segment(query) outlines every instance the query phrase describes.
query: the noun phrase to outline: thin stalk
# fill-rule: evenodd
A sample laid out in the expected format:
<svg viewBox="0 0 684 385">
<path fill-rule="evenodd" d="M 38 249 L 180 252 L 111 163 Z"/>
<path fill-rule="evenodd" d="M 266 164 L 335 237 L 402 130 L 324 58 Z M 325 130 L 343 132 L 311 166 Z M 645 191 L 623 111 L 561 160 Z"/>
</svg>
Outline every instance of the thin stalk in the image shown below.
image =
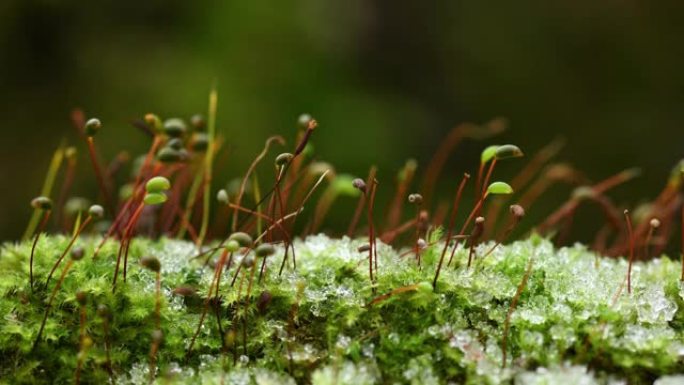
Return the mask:
<svg viewBox="0 0 684 385">
<path fill-rule="evenodd" d="M 101 166 L 97 158 L 93 137 L 88 135 L 87 140 L 87 145 L 90 158 L 91 162 L 93 166 L 96 177 L 100 190 L 103 195 L 106 205 L 108 209 L 111 213 L 115 213 L 116 211 L 109 189 L 107 186 Z"/>
<path fill-rule="evenodd" d="M 484 231 L 484 217 L 478 217 L 475 222 L 475 225 L 470 235 L 469 240 L 470 245 L 469 250 L 469 255 L 466 269 L 468 269 L 471 267 L 472 261 L 474 257 L 474 248 L 479 239 L 482 235 Z"/>
<path fill-rule="evenodd" d="M 421 238 L 421 229 L 422 225 L 421 216 L 421 207 L 418 203 L 416 207 L 415 222 L 415 233 L 414 250 L 415 258 L 417 262 L 419 269 L 421 265 L 421 256 L 419 242 Z"/>
<path fill-rule="evenodd" d="M 347 233 L 347 237 L 353 237 L 357 226 L 361 216 L 363 212 L 363 209 L 366 204 L 366 200 L 367 198 L 366 194 L 361 194 L 358 201 L 354 214 L 348 228 Z M 374 166 L 372 166 L 367 177 L 366 181 L 366 185 L 370 185 L 371 181 L 375 176 L 377 172 L 377 168 Z"/>
<path fill-rule="evenodd" d="M 193 349 L 196 340 L 200 332 L 208 311 L 212 296 L 214 292 L 214 288 L 216 288 L 216 293 L 218 293 L 220 282 L 221 272 L 225 263 L 227 257 L 228 259 L 229 252 L 225 247 L 224 249 L 218 263 L 215 268 L 215 272 L 207 294 L 207 296 L 204 302 L 203 310 L 201 314 L 198 326 L 192 338 L 186 353 L 186 361 Z M 232 260 L 233 253 L 230 253 L 230 257 Z"/>
<path fill-rule="evenodd" d="M 483 259 L 489 255 L 502 243 L 507 239 L 525 215 L 524 209 L 519 205 L 511 205 L 510 208 L 511 217 L 512 216 L 510 224 L 501 237 L 497 239 L 496 243 L 486 252 L 482 258 Z"/>
<path fill-rule="evenodd" d="M 109 321 L 108 317 L 104 317 L 103 320 L 104 347 L 106 363 L 105 363 L 107 371 L 109 375 L 110 383 L 113 384 L 114 382 L 114 377 L 112 364 L 110 350 L 110 343 L 109 339 L 110 329 Z"/>
<path fill-rule="evenodd" d="M 51 210 L 45 210 L 42 220 L 35 235 L 34 241 L 32 245 L 30 257 L 30 287 L 33 292 L 33 281 L 34 283 L 33 274 L 33 263 L 36 246 L 38 242 L 41 233 L 44 231 L 50 216 Z"/>
<path fill-rule="evenodd" d="M 554 212 L 547 217 L 537 228 L 540 233 L 546 233 L 548 229 L 559 223 L 564 219 L 573 214 L 580 202 L 576 197 L 572 197 Z M 589 187 L 594 195 L 600 195 L 604 194 L 609 190 L 632 179 L 633 178 L 638 175 L 638 171 L 634 169 L 629 169 L 620 172 L 590 187 Z M 524 204 L 522 198 L 520 204 Z"/>
<path fill-rule="evenodd" d="M 259 163 L 267 154 L 271 145 L 275 142 L 281 145 L 285 144 L 284 139 L 280 136 L 271 136 L 266 141 L 263 149 L 251 163 L 241 182 L 235 202 L 236 205 L 240 206 L 242 201 L 247 182 Z M 231 228 L 231 232 L 236 232 L 238 225 L 238 212 L 236 209 L 233 213 L 233 218 Z M 261 201 L 267 197 L 263 197 L 262 199 L 257 200 L 256 208 L 259 209 Z"/>
<path fill-rule="evenodd" d="M 315 184 L 312 187 L 308 193 L 303 199 L 299 206 L 299 208 L 294 214 L 292 221 L 291 228 L 294 228 L 295 221 L 299 213 L 303 210 L 304 206 L 310 198 L 319 185 L 323 182 L 327 175 L 330 170 L 326 170 L 319 178 Z M 279 276 L 281 275 L 284 267 L 287 261 L 287 254 L 285 254 L 283 258 L 279 272 Z M 293 253 L 293 262 L 294 260 L 294 251 Z"/>
<path fill-rule="evenodd" d="M 92 220 L 92 216 L 88 216 L 75 233 L 70 240 L 67 246 L 53 266 L 50 272 L 47 277 L 45 287 L 47 288 L 52 277 L 58 267 L 71 249 L 76 240 L 81 233 L 85 228 Z"/>
<path fill-rule="evenodd" d="M 65 173 L 64 179 L 56 205 L 56 209 L 55 222 L 58 226 L 62 226 L 62 219 L 64 208 L 64 204 L 73 184 L 76 168 L 76 156 L 67 157 L 67 165 Z"/>
<path fill-rule="evenodd" d="M 499 133 L 506 129 L 506 122 L 502 119 L 495 119 L 482 126 L 478 126 L 471 123 L 463 123 L 452 129 L 446 138 L 440 142 L 440 146 L 435 152 L 426 170 L 421 189 L 427 207 L 430 207 L 433 192 L 439 177 L 449 156 L 453 150 L 464 138 L 483 139 L 490 137 Z"/>
<path fill-rule="evenodd" d="M 401 217 L 402 209 L 405 199 L 406 193 L 414 177 L 416 168 L 416 162 L 412 160 L 408 160 L 398 178 L 397 185 L 394 197 L 388 211 L 386 222 L 386 228 L 395 228 L 399 224 Z"/>
<path fill-rule="evenodd" d="M 161 329 L 160 322 L 161 324 L 161 271 L 157 271 L 155 276 L 156 280 L 156 284 L 155 307 L 155 322 L 157 330 Z"/>
<path fill-rule="evenodd" d="M 207 232 L 209 222 L 210 208 L 211 183 L 213 176 L 213 160 L 215 152 L 214 145 L 216 126 L 217 94 L 216 86 L 212 88 L 209 96 L 208 127 L 208 145 L 207 152 L 204 159 L 205 161 L 205 168 L 203 203 L 203 210 L 201 226 L 196 245 L 199 249 L 202 245 Z"/>
<path fill-rule="evenodd" d="M 149 384 L 152 384 L 154 382 L 157 369 L 157 355 L 159 347 L 161 341 L 158 339 L 156 335 L 153 335 L 153 339 L 151 345 L 149 355 Z M 157 329 L 152 333 L 155 334 L 159 333 L 161 338 L 161 331 Z"/>
<path fill-rule="evenodd" d="M 565 143 L 564 139 L 560 138 L 556 138 L 551 142 L 538 151 L 535 155 L 510 182 L 511 187 L 516 191 L 522 190 L 531 183 L 534 178 L 540 171 L 563 147 Z M 485 237 L 489 237 L 492 232 L 496 229 L 499 215 L 506 198 L 501 197 L 498 199 L 494 200 L 484 216 L 490 224 L 489 229 L 491 230 L 485 232 Z"/>
<path fill-rule="evenodd" d="M 632 291 L 631 288 L 631 278 L 632 266 L 634 258 L 634 236 L 633 232 L 631 219 L 629 215 L 629 211 L 625 209 L 624 215 L 627 225 L 629 248 L 628 270 L 627 275 L 627 286 L 628 292 L 630 295 Z"/>
<path fill-rule="evenodd" d="M 45 327 L 46 322 L 55 297 L 57 293 L 63 282 L 66 275 L 72 266 L 74 261 L 73 259 L 70 259 L 62 271 L 60 277 L 52 291 L 48 301 L 43 319 L 38 333 L 35 340 L 33 347 L 35 349 L 39 342 Z"/>
<path fill-rule="evenodd" d="M 144 208 L 144 202 L 142 202 L 138 208 L 134 213 L 125 231 L 124 236 L 125 247 L 124 254 L 123 275 L 123 279 L 126 283 L 127 273 L 127 262 L 129 249 L 133 231 L 142 212 Z"/>
<path fill-rule="evenodd" d="M 138 183 L 137 187 L 134 187 L 134 193 L 125 203 L 123 207 L 119 212 L 109 229 L 96 248 L 93 254 L 93 259 L 95 259 L 108 239 L 113 236 L 125 219 L 129 210 L 134 204 L 142 201 L 144 197 L 144 184 Z M 161 169 L 162 165 L 158 162 L 152 171 L 153 175 L 158 173 Z"/>
<path fill-rule="evenodd" d="M 373 219 L 373 210 L 375 202 L 375 198 L 378 182 L 373 178 L 371 189 L 370 198 L 368 201 L 369 235 L 370 242 L 371 246 L 371 251 L 373 255 L 372 259 L 374 263 L 375 273 L 377 280 L 378 271 L 377 258 L 377 246 L 375 232 L 375 227 Z M 373 292 L 375 292 L 375 287 L 373 287 Z"/>
<path fill-rule="evenodd" d="M 112 291 L 115 292 L 116 284 L 120 267 L 121 259 L 123 251 L 128 249 L 128 234 L 130 230 L 134 226 L 135 218 L 140 215 L 144 207 L 144 203 L 145 202 L 141 201 L 133 215 L 129 221 L 124 232 L 119 249 L 117 256 L 117 260 L 113 279 L 112 286 Z M 126 269 L 126 261 L 124 264 L 124 272 Z M 126 257 L 127 259 L 127 252 Z"/>
<path fill-rule="evenodd" d="M 50 197 L 54 182 L 64 157 L 65 145 L 63 140 L 59 147 L 55 150 L 44 181 L 40 196 Z M 22 237 L 23 240 L 28 240 L 34 232 L 40 221 L 41 213 L 39 209 L 34 209 L 32 216 Z"/>
<path fill-rule="evenodd" d="M 404 286 L 393 290 L 388 293 L 379 296 L 375 298 L 370 302 L 365 307 L 370 307 L 386 300 L 396 295 L 408 292 L 413 292 L 419 290 L 419 284 L 414 284 L 412 285 Z"/>
<path fill-rule="evenodd" d="M 77 366 L 75 374 L 75 384 L 78 385 L 80 384 L 80 380 L 82 368 L 85 360 L 86 349 L 87 349 L 85 342 L 86 338 L 86 308 L 84 304 L 80 304 L 79 307 L 79 350 L 77 362 Z"/>
<path fill-rule="evenodd" d="M 433 289 L 435 288 L 444 259 L 453 235 L 453 231 L 463 191 L 470 177 L 469 173 L 464 173 L 454 198 L 450 215 L 444 247 L 441 254 L 433 283 Z M 447 265 L 450 266 L 453 256 L 453 252 Z"/>
<path fill-rule="evenodd" d="M 193 209 L 195 206 L 196 200 L 202 186 L 203 185 L 202 180 L 205 174 L 204 168 L 204 164 L 200 164 L 195 178 L 188 193 L 188 194 L 184 211 L 183 221 L 181 222 L 181 226 L 176 236 L 178 239 L 182 239 L 184 237 L 187 230 L 185 223 L 190 223 L 191 218 Z"/>
<path fill-rule="evenodd" d="M 530 258 L 527 265 L 526 270 L 513 298 L 508 310 L 505 321 L 504 325 L 504 329 L 502 343 L 502 367 L 505 368 L 506 366 L 507 354 L 507 339 L 510 326 L 510 319 L 525 288 L 530 275 L 532 270 L 533 263 L 533 259 Z"/>
<path fill-rule="evenodd" d="M 489 184 L 493 171 L 497 163 L 497 159 L 495 156 L 491 161 L 486 175 L 483 182 L 484 183 L 479 186 L 480 190 L 479 195 L 482 199 L 486 193 L 486 189 Z"/>
<path fill-rule="evenodd" d="M 643 256 L 646 260 L 650 257 L 649 252 L 650 246 L 655 230 L 656 229 L 660 226 L 660 222 L 658 219 L 654 218 L 648 223 L 650 224 L 648 233 L 647 234 L 646 239 L 643 246 Z"/>
<path fill-rule="evenodd" d="M 257 202 L 261 200 L 261 192 L 259 183 L 258 178 L 256 172 L 252 177 L 252 186 L 254 198 L 254 201 Z M 257 215 L 256 221 L 257 233 L 261 233 L 263 228 L 263 221 L 261 217 Z M 261 213 L 261 206 L 257 206 L 256 209 L 257 213 Z"/>
</svg>

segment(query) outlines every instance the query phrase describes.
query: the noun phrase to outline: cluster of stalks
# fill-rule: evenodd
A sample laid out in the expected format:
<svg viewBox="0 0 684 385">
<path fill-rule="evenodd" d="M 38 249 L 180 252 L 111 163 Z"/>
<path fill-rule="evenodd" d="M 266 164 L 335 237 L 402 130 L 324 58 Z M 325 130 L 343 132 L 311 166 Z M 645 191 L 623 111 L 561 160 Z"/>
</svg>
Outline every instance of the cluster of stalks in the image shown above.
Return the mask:
<svg viewBox="0 0 684 385">
<path fill-rule="evenodd" d="M 137 235 L 191 238 L 197 247 L 197 257 L 205 257 L 205 266 L 213 266 L 215 272 L 206 293 L 197 328 L 186 351 L 189 360 L 208 314 L 215 313 L 223 354 L 232 349 L 235 363 L 241 338 L 243 354 L 248 354 L 249 308 L 265 309 L 271 295 L 263 290 L 255 302 L 255 289 L 264 285 L 273 254 L 282 252 L 279 275 L 287 268 L 296 272 L 295 234 L 305 235 L 325 227 L 325 216 L 335 199 L 346 196 L 359 196 L 347 233 L 349 237 L 364 234 L 368 241 L 357 250 L 366 255 L 369 286 L 375 295 L 379 276 L 378 240 L 396 246 L 407 245 L 417 267 L 432 274 L 432 290 L 438 290 L 442 269 L 478 264 L 515 233 L 526 214 L 553 183 L 562 182 L 576 187 L 569 199 L 534 228 L 561 244 L 566 241 L 577 209 L 584 202 L 596 203 L 606 221 L 593 244 L 599 253 L 609 256 L 628 255 L 627 292 L 632 293 L 632 262 L 659 254 L 665 248 L 678 222 L 684 220 L 684 163 L 677 165 L 668 183 L 656 199 L 638 210 L 639 217 L 630 217 L 625 209 L 626 229 L 620 222 L 620 210 L 607 195 L 608 191 L 638 176 L 637 170 L 627 170 L 593 184 L 568 164 L 549 163 L 561 147 L 557 140 L 543 149 L 507 184 L 494 178 L 497 163 L 524 156 L 521 149 L 511 144 L 485 147 L 473 175 L 464 172 L 451 200 L 435 202 L 435 185 L 453 148 L 464 139 L 486 139 L 506 129 L 504 120 L 495 120 L 483 125 L 466 124 L 454 129 L 429 164 L 417 192 L 409 194 L 418 167 L 415 161 L 408 161 L 396 181 L 396 191 L 382 223 L 375 204 L 380 177 L 374 166 L 365 180 L 336 173 L 329 165 L 315 160 L 310 143 L 318 123 L 307 114 L 300 116 L 294 150 L 274 156 L 275 175 L 269 188 L 262 190 L 257 174 L 259 166 L 274 144 L 287 145 L 284 137 L 272 136 L 242 176 L 217 192 L 213 218 L 210 206 L 215 168 L 224 164 L 223 140 L 216 128 L 217 93 L 211 90 L 208 120 L 196 115 L 188 124 L 177 118 L 163 120 L 152 113 L 134 123 L 152 140 L 148 151 L 137 161 L 135 176 L 114 195 L 115 175 L 128 159 L 122 155 L 105 169 L 93 139 L 104 125 L 97 119 L 74 118 L 75 125 L 83 135 L 100 193 L 98 198 L 108 210 L 94 204 L 83 221 L 78 215 L 69 242 L 47 275 L 45 288 L 70 251 L 71 257 L 50 293 L 34 347 L 39 344 L 56 295 L 73 263 L 83 258 L 84 250 L 73 245 L 92 221 L 106 216 L 112 222 L 93 253 L 93 258 L 109 258 L 116 261 L 112 277 L 112 292 L 116 289 L 120 270 L 125 285 L 130 247 Z M 29 261 L 28 285 L 33 292 L 37 278 L 33 260 L 40 257 L 40 235 L 48 229 L 53 204 L 49 196 L 61 163 L 66 159 L 67 169 L 60 195 L 69 193 L 77 154 L 61 145 L 53 158 L 41 196 L 30 202 L 35 211 L 25 234 L 34 236 Z M 161 264 L 155 257 L 144 257 L 140 264 L 156 275 L 156 304 L 150 352 L 150 382 L 155 379 L 158 352 L 163 339 L 161 320 Z M 104 305 L 97 308 L 103 327 L 107 371 L 113 379 L 109 337 L 112 315 Z M 303 225 L 294 224 L 319 186 L 327 181 L 328 185 Z M 505 362 L 508 322 L 530 275 L 531 260 L 506 317 L 503 348 Z M 432 245 L 441 248 L 436 266 L 426 266 L 421 256 Z M 417 284 L 396 289 L 369 302 L 370 306 L 398 294 L 423 288 Z M 83 318 L 77 378 L 78 383 L 87 346 Z M 223 309 L 221 290 L 236 290 L 237 300 Z M 428 244 L 430 230 L 442 226 L 445 236 Z M 108 241 L 118 241 L 118 252 L 113 255 L 103 252 Z M 493 239 L 493 244 L 478 257 L 478 245 Z M 469 212 L 461 216 L 464 197 L 473 202 Z M 499 217 L 507 202 L 510 211 L 507 222 Z M 222 285 L 223 275 L 231 276 L 229 285 Z M 405 201 L 415 209 L 406 215 Z M 58 197 L 58 206 L 67 201 L 65 196 Z M 467 255 L 455 259 L 460 248 Z M 217 241 L 207 248 L 207 240 Z"/>
</svg>

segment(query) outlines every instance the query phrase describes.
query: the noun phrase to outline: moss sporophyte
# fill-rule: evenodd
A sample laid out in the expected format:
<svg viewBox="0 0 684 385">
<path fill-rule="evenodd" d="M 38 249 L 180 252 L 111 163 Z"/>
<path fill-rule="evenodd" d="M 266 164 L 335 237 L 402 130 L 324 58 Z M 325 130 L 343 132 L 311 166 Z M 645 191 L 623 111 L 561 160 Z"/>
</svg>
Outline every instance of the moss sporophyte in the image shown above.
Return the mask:
<svg viewBox="0 0 684 385">
<path fill-rule="evenodd" d="M 646 205 L 630 207 L 615 205 L 607 193 L 639 175 L 630 168 L 595 184 L 565 163 L 550 163 L 561 147 L 557 140 L 520 162 L 520 171 L 510 181 L 494 167 L 503 159 L 523 157 L 517 145 L 484 145 L 473 174 L 446 175 L 442 170 L 455 146 L 463 140 L 486 140 L 507 128 L 504 120 L 457 126 L 442 143 L 423 173 L 415 160 L 405 162 L 395 180 L 385 179 L 382 170 L 372 166 L 364 179 L 338 172 L 314 153 L 313 140 L 319 123 L 306 113 L 299 117 L 291 152 L 269 153 L 273 145 L 286 146 L 285 136 L 271 136 L 243 174 L 222 186 L 215 171 L 226 164 L 226 137 L 216 119 L 217 93 L 211 90 L 207 119 L 196 115 L 189 121 L 149 114 L 133 123 L 152 139 L 149 149 L 131 165 L 131 175 L 113 195 L 129 157 L 118 155 L 106 169 L 92 139 L 102 125 L 76 109 L 72 116 L 75 127 L 85 136 L 99 194 L 90 198 L 108 209 L 69 195 L 74 178 L 76 149 L 61 143 L 52 159 L 41 194 L 30 203 L 34 211 L 22 242 L 4 244 L 0 250 L 0 384 L 80 383 L 85 384 L 295 384 L 439 384 L 684 383 L 684 263 L 662 255 L 684 240 L 678 230 L 684 220 L 682 166 L 678 163 L 660 194 Z M 592 244 L 568 246 L 577 209 L 586 201 L 596 208 L 598 230 Z M 572 186 L 568 200 L 537 224 L 528 218 L 541 218 L 536 202 L 557 181 Z M 341 229 L 328 216 L 335 203 L 356 205 Z M 435 195 L 438 180 L 456 191 L 444 200 Z M 51 188 L 61 174 L 62 186 L 54 202 Z M 380 201 L 386 191 L 392 201 Z"/>
</svg>

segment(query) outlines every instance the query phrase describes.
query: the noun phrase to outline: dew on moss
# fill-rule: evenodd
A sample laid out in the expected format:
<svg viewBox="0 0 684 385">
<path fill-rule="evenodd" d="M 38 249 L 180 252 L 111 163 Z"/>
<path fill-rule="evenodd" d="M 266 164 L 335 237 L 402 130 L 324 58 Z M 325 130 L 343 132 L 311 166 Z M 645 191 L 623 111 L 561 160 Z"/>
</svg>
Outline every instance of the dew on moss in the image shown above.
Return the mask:
<svg viewBox="0 0 684 385">
<path fill-rule="evenodd" d="M 542 309 L 530 307 L 526 307 L 521 309 L 516 310 L 512 315 L 512 320 L 516 321 L 521 320 L 526 322 L 531 325 L 539 325 L 543 324 L 546 320 L 545 315 L 541 313 Z"/>
<path fill-rule="evenodd" d="M 240 355 L 238 359 L 238 364 L 242 365 L 243 366 L 247 365 L 250 361 L 249 357 L 245 355 Z"/>
<path fill-rule="evenodd" d="M 379 371 L 375 365 L 363 362 L 355 363 L 348 361 L 343 361 L 345 362 L 328 365 L 317 369 L 312 373 L 311 382 L 314 385 L 372 385 L 377 383 L 379 378 Z"/>
<path fill-rule="evenodd" d="M 413 385 L 436 385 L 440 383 L 434 372 L 431 362 L 431 357 L 427 354 L 411 359 L 408 364 L 406 369 L 403 372 L 404 379 L 409 383 Z"/>
<path fill-rule="evenodd" d="M 673 375 L 669 376 L 664 376 L 658 379 L 654 382 L 654 385 L 679 385 L 684 384 L 684 375 Z"/>
<path fill-rule="evenodd" d="M 179 370 L 169 358 L 182 356 L 199 319 L 199 310 L 185 298 L 172 295 L 171 289 L 186 284 L 197 288 L 199 297 L 205 296 L 213 275 L 212 269 L 202 268 L 202 261 L 189 259 L 196 254 L 195 246 L 187 242 L 136 239 L 130 252 L 133 260 L 152 252 L 162 260 L 163 322 L 174 322 L 162 327 L 170 329 L 160 355 L 160 372 L 168 374 L 170 383 L 216 383 L 223 374 L 227 384 L 280 383 L 348 384 L 438 381 L 465 376 L 475 382 L 496 383 L 540 383 L 573 375 L 600 383 L 612 382 L 607 373 L 639 380 L 644 369 L 654 376 L 676 373 L 684 355 L 681 327 L 681 301 L 684 297 L 684 288 L 679 285 L 676 264 L 666 258 L 637 264 L 633 294 L 624 293 L 612 307 L 612 300 L 626 273 L 626 263 L 620 259 L 600 259 L 597 268 L 595 255 L 580 245 L 556 250 L 549 241 L 519 241 L 499 249 L 467 270 L 462 263 L 466 254 L 457 254 L 456 264 L 445 270 L 437 293 L 410 290 L 391 296 L 374 306 L 367 306 L 371 299 L 430 279 L 434 271 L 426 261 L 439 256 L 440 247 L 429 248 L 424 253 L 426 264 L 419 270 L 413 258 L 399 258 L 400 253 L 379 242 L 379 272 L 376 294 L 371 293 L 367 277 L 367 257 L 356 250 L 366 240 L 336 239 L 318 235 L 295 241 L 297 249 L 297 271 L 288 265 L 281 278 L 270 263 L 265 281 L 252 295 L 268 289 L 274 298 L 266 313 L 249 314 L 248 355 L 239 358 L 239 365 L 224 373 L 215 319 L 205 323 L 198 338 L 202 341 L 199 364 Z M 4 311 L 7 325 L 0 329 L 0 338 L 10 341 L 27 339 L 36 334 L 22 324 L 32 316 L 28 308 L 17 305 L 16 289 L 25 279 L 25 272 L 15 266 L 27 255 L 25 248 L 3 248 L 0 264 L 18 273 L 0 282 L 0 311 Z M 113 320 L 115 328 L 122 328 L 121 318 L 129 324 L 147 325 L 154 305 L 154 276 L 131 268 L 127 285 L 118 294 L 127 304 Z M 87 288 L 94 296 L 108 300 L 111 281 L 106 276 L 113 263 L 107 257 L 95 263 L 76 266 L 73 279 L 65 281 L 64 294 L 59 295 L 61 315 L 73 322 L 70 312 L 74 291 Z M 116 383 L 145 383 L 148 377 L 149 334 L 145 327 L 138 328 L 145 336 L 138 345 L 120 365 L 131 369 Z M 531 277 L 512 317 L 507 369 L 501 369 L 502 325 L 529 258 L 535 258 Z M 563 359 L 581 359 L 576 350 L 586 345 L 594 355 L 600 346 L 601 356 L 613 366 L 591 373 L 584 367 L 561 364 Z M 58 329 L 59 318 L 48 321 L 50 344 L 71 354 L 74 344 L 57 344 L 73 337 L 74 330 Z M 221 287 L 227 313 L 239 298 L 225 278 Z M 286 347 L 291 345 L 295 379 L 283 373 L 289 359 Z M 64 237 L 46 237 L 44 246 L 64 244 Z M 115 253 L 114 241 L 102 250 Z M 296 294 L 301 283 L 305 284 L 301 297 Z M 230 328 L 230 314 L 222 320 Z M 312 375 L 301 369 L 316 368 Z M 38 369 L 32 375 L 44 376 Z"/>
<path fill-rule="evenodd" d="M 652 324 L 665 323 L 672 320 L 677 310 L 677 305 L 665 295 L 663 288 L 660 285 L 652 284 L 644 288 L 635 292 L 637 313 L 639 322 Z"/>
<path fill-rule="evenodd" d="M 600 383 L 586 367 L 574 365 L 565 364 L 561 366 L 550 368 L 545 368 L 541 367 L 534 371 L 522 372 L 515 377 L 515 385 L 538 385 L 561 384 L 590 385 L 598 385 Z"/>
</svg>

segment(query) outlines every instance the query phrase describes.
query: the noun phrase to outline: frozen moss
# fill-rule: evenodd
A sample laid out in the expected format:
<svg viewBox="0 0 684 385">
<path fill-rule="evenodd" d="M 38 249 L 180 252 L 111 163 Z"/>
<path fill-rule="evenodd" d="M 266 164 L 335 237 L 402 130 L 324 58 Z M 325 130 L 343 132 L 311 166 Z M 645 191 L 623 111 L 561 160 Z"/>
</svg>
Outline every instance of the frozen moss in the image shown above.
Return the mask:
<svg viewBox="0 0 684 385">
<path fill-rule="evenodd" d="M 246 290 L 230 284 L 236 265 L 228 267 L 220 288 L 221 331 L 235 330 L 234 346 L 222 354 L 222 341 L 214 310 L 208 314 L 191 354 L 185 355 L 197 325 L 214 271 L 192 256 L 197 252 L 191 244 L 180 241 L 135 239 L 131 244 L 127 282 L 119 282 L 114 294 L 111 285 L 118 245 L 110 241 L 95 260 L 90 257 L 98 239 L 85 239 L 80 244 L 89 252 L 69 273 L 57 295 L 40 342 L 33 348 L 49 291 L 44 286 L 46 274 L 69 240 L 60 236 L 43 237 L 38 243 L 34 272 L 37 284 L 33 293 L 28 286 L 28 259 L 31 244 L 5 244 L 0 252 L 0 383 L 72 383 L 76 365 L 79 317 L 75 294 L 78 289 L 88 294 L 87 333 L 95 343 L 88 352 L 82 374 L 84 383 L 106 383 L 108 379 L 102 319 L 96 315 L 97 305 L 106 304 L 113 314 L 108 337 L 116 383 L 143 383 L 149 376 L 148 357 L 154 324 L 155 278 L 136 263 L 142 255 L 156 255 L 162 264 L 162 290 L 161 325 L 165 336 L 159 355 L 159 383 L 252 384 L 299 383 L 329 384 L 430 383 L 554 384 L 559 383 L 645 383 L 673 384 L 684 374 L 684 291 L 678 279 L 679 264 L 664 258 L 634 265 L 632 295 L 620 291 L 628 265 L 621 259 L 600 259 L 580 245 L 556 250 L 549 242 L 536 237 L 496 249 L 490 256 L 466 270 L 467 249 L 458 248 L 453 264 L 443 270 L 435 293 L 429 286 L 442 245 L 427 247 L 420 269 L 410 253 L 379 244 L 378 279 L 375 294 L 369 280 L 366 255 L 356 250 L 365 240 L 335 239 L 319 234 L 295 243 L 298 270 L 286 269 L 281 277 L 277 276 L 283 250 L 270 257 L 265 278 L 245 300 Z M 503 325 L 512 299 L 531 257 L 533 265 L 531 276 L 510 321 L 507 368 L 502 368 Z M 173 293 L 180 287 L 194 289 L 196 293 L 182 297 Z M 372 301 L 403 286 L 407 290 Z M 492 245 L 479 246 L 480 255 Z M 246 346 L 241 336 L 246 325 Z"/>
</svg>

